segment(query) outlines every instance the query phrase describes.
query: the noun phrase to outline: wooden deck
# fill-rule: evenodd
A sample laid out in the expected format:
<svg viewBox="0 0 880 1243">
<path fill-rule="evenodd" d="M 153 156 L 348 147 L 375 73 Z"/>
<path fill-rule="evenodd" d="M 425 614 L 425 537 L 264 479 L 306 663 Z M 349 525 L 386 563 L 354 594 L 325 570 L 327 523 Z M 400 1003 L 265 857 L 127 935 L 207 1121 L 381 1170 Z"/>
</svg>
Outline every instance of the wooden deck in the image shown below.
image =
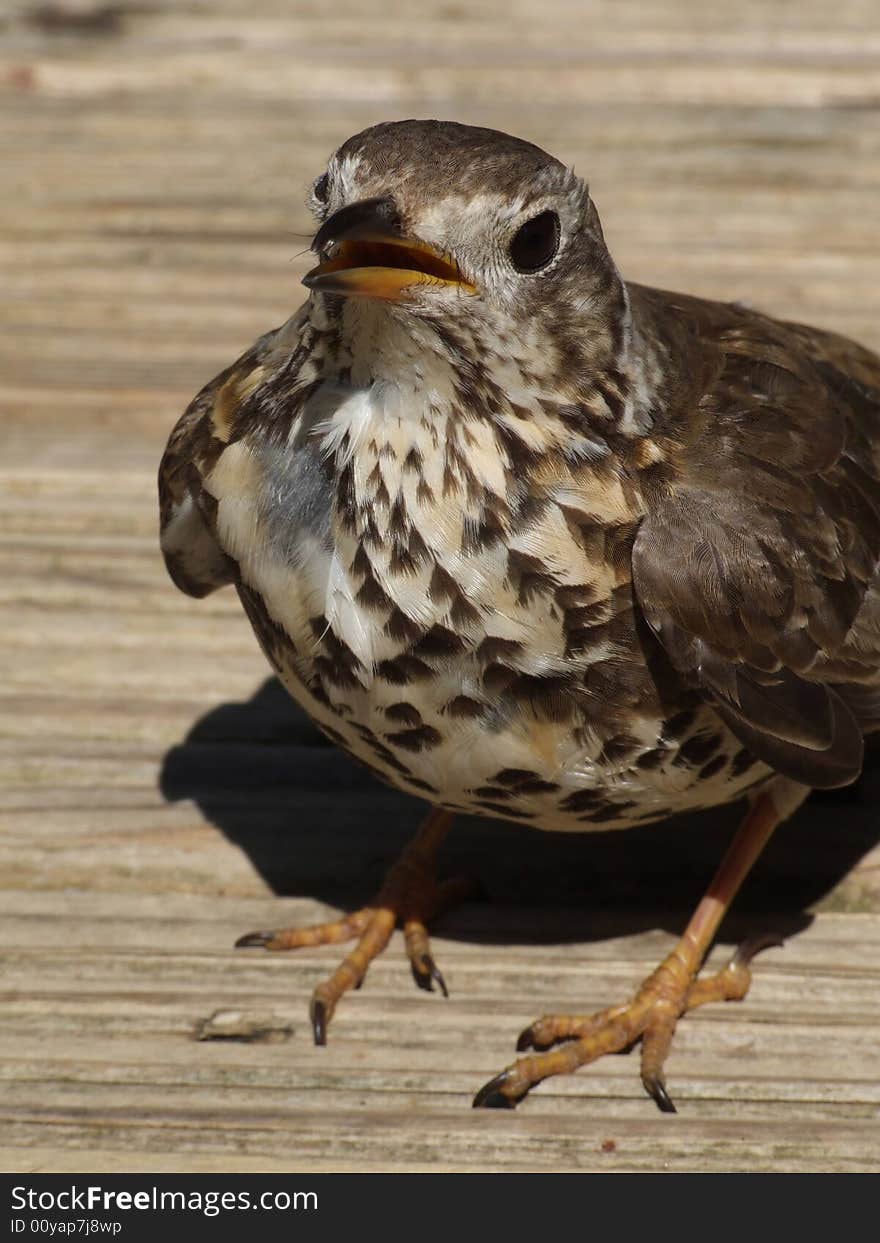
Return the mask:
<svg viewBox="0 0 880 1243">
<path fill-rule="evenodd" d="M 667 1071 L 679 1116 L 661 1116 L 641 1094 L 636 1058 L 615 1058 L 539 1088 L 515 1114 L 471 1111 L 471 1093 L 509 1060 L 518 1029 L 544 1009 L 583 1011 L 619 1000 L 659 960 L 717 862 L 732 823 L 730 814 L 634 833 L 558 839 L 498 823 L 465 822 L 448 846 L 447 867 L 476 873 L 488 894 L 440 924 L 435 951 L 453 991 L 449 1001 L 414 989 L 397 940 L 338 1012 L 326 1050 L 310 1045 L 306 997 L 339 952 L 233 953 L 240 932 L 349 907 L 366 899 L 420 815 L 419 804 L 385 790 L 324 744 L 271 681 L 234 597 L 190 601 L 173 590 L 157 554 L 154 473 L 170 424 L 199 385 L 302 299 L 305 188 L 339 140 L 377 119 L 433 114 L 510 129 L 553 149 L 588 176 L 619 266 L 634 279 L 754 304 L 845 331 L 880 349 L 880 27 L 875 0 L 698 6 L 687 1 L 389 0 L 367 20 L 362 2 L 59 0 L 0 9 L 0 130 L 4 148 L 0 218 L 0 651 L 3 1006 L 0 1015 L 0 1161 L 6 1170 L 876 1170 L 878 1166 L 880 983 L 880 766 L 873 762 L 858 789 L 814 801 L 774 841 L 727 926 L 717 961 L 744 930 L 778 928 L 788 944 L 763 955 L 747 1002 L 703 1011 L 682 1023 Z"/>
</svg>

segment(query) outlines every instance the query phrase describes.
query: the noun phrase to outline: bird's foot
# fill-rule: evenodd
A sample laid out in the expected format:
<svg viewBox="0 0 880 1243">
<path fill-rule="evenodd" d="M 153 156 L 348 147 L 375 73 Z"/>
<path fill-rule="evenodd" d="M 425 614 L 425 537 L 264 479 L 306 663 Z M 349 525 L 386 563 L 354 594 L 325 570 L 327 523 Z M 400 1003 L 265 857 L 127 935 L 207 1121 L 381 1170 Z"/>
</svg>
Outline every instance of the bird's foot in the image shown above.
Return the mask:
<svg viewBox="0 0 880 1243">
<path fill-rule="evenodd" d="M 310 1012 L 315 1044 L 326 1044 L 327 1026 L 343 993 L 360 987 L 373 960 L 385 949 L 398 922 L 403 927 L 407 952 L 416 984 L 431 992 L 435 985 L 448 997 L 447 985 L 431 954 L 427 923 L 441 912 L 472 895 L 477 887 L 472 880 L 460 878 L 438 882 L 434 873 L 436 851 L 452 817 L 447 812 L 432 812 L 421 831 L 390 870 L 375 900 L 367 906 L 336 921 L 306 927 L 245 934 L 236 943 L 236 948 L 259 947 L 274 951 L 338 943 L 357 938 L 357 943 L 329 978 L 321 982 L 312 993 Z"/>
<path fill-rule="evenodd" d="M 687 1011 L 712 1001 L 744 999 L 751 981 L 750 960 L 761 950 L 782 943 L 777 937 L 754 937 L 743 943 L 726 967 L 705 979 L 696 979 L 696 966 L 691 965 L 681 943 L 648 978 L 629 1002 L 588 1016 L 544 1016 L 524 1030 L 517 1041 L 517 1051 L 540 1050 L 516 1061 L 485 1085 L 474 1098 L 474 1107 L 513 1108 L 535 1084 L 551 1076 L 572 1072 L 606 1054 L 625 1051 L 641 1041 L 641 1079 L 646 1090 L 663 1112 L 677 1112 L 665 1086 L 663 1067 L 679 1017 Z"/>
</svg>

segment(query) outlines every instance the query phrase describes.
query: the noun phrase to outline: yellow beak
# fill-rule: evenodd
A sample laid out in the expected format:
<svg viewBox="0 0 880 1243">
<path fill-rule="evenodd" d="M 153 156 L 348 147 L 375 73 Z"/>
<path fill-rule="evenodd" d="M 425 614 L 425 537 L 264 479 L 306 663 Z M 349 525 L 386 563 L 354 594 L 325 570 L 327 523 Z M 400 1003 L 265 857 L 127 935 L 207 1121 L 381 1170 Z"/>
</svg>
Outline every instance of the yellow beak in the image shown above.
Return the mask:
<svg viewBox="0 0 880 1243">
<path fill-rule="evenodd" d="M 308 288 L 321 292 L 353 296 L 371 297 L 393 302 L 404 302 L 417 287 L 454 287 L 466 294 L 476 294 L 476 287 L 464 279 L 456 263 L 421 241 L 377 232 L 361 234 L 355 239 L 342 240 L 331 257 L 308 272 L 302 281 Z"/>
</svg>

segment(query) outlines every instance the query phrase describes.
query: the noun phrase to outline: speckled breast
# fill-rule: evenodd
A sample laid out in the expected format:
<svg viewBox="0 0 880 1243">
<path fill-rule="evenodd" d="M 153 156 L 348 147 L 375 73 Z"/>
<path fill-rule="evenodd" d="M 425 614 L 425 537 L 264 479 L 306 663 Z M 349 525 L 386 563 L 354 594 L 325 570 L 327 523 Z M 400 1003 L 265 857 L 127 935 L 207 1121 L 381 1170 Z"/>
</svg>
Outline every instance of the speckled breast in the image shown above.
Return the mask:
<svg viewBox="0 0 880 1243">
<path fill-rule="evenodd" d="M 609 464 L 595 458 L 533 458 L 527 481 L 511 447 L 520 428 L 504 441 L 490 425 L 435 409 L 427 419 L 394 417 L 393 398 L 383 392 L 380 418 L 363 393 L 335 391 L 331 424 L 303 420 L 292 446 L 242 439 L 223 451 L 208 483 L 218 502 L 217 528 L 224 547 L 239 565 L 240 595 L 259 640 L 285 686 L 327 735 L 387 781 L 450 809 L 514 819 L 550 829 L 586 830 L 630 825 L 729 800 L 767 775 L 705 704 L 661 702 L 635 622 L 628 556 L 638 519 L 632 493 Z"/>
</svg>

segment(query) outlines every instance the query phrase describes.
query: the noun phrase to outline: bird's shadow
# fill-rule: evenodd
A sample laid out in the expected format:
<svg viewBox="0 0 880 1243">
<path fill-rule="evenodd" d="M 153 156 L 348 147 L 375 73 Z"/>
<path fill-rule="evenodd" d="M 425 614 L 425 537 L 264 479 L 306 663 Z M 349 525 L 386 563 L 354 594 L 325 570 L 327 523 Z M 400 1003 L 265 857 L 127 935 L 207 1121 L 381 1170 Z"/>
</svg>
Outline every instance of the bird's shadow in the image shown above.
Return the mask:
<svg viewBox="0 0 880 1243">
<path fill-rule="evenodd" d="M 308 896 L 352 910 L 369 899 L 425 812 L 425 803 L 389 788 L 326 741 L 273 677 L 264 682 L 247 702 L 222 704 L 197 720 L 183 741 L 166 752 L 159 782 L 166 800 L 194 799 L 206 818 L 243 852 L 275 894 Z M 475 876 L 491 907 L 473 903 L 443 918 L 443 934 L 472 941 L 596 939 L 659 927 L 679 932 L 723 855 L 743 810 L 739 804 L 636 829 L 579 834 L 543 833 L 506 821 L 462 817 L 443 849 L 442 872 Z M 722 940 L 771 929 L 785 937 L 809 925 L 808 909 L 824 898 L 880 838 L 880 825 L 874 812 L 880 781 L 880 753 L 874 753 L 856 787 L 812 797 L 793 819 L 778 829 L 737 898 L 734 916 L 725 923 Z"/>
</svg>

